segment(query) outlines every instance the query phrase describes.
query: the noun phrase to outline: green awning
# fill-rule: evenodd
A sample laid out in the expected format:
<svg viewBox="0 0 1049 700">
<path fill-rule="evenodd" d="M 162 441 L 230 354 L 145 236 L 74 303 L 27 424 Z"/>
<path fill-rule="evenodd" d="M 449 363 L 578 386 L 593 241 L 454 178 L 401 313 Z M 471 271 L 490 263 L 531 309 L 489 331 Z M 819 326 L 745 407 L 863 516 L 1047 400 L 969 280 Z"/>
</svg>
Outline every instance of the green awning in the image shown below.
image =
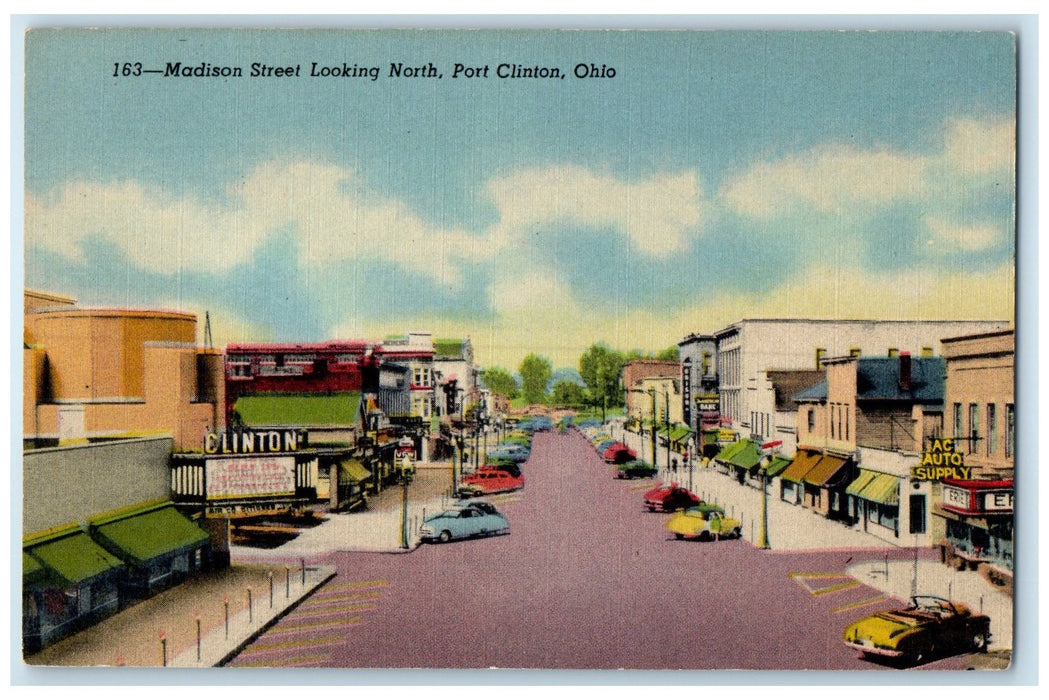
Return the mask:
<svg viewBox="0 0 1049 700">
<path fill-rule="evenodd" d="M 822 453 L 801 449 L 799 449 L 796 453 L 791 465 L 784 470 L 780 476 L 781 480 L 796 483 L 801 482 L 804 477 L 816 466 L 822 457 Z"/>
<path fill-rule="evenodd" d="M 348 426 L 357 424 L 360 420 L 359 413 L 361 401 L 361 392 L 344 392 L 328 395 L 282 394 L 265 394 L 239 397 L 233 408 L 239 415 L 242 422 L 249 426 L 286 426 L 304 427 L 315 426 Z"/>
<path fill-rule="evenodd" d="M 674 426 L 670 432 L 669 437 L 672 442 L 680 442 L 686 439 L 695 432 L 686 426 Z"/>
<path fill-rule="evenodd" d="M 885 505 L 899 505 L 899 498 L 900 478 L 892 475 L 879 473 L 874 473 L 874 478 L 869 481 L 856 496 L 861 499 L 870 501 Z"/>
<path fill-rule="evenodd" d="M 149 504 L 96 517 L 89 521 L 89 529 L 95 539 L 120 555 L 128 563 L 138 566 L 143 566 L 162 556 L 179 554 L 200 547 L 209 541 L 209 534 L 180 513 L 171 502 L 157 504 Z"/>
<path fill-rule="evenodd" d="M 706 430 L 702 432 L 702 445 L 712 445 L 718 443 L 718 430 Z"/>
<path fill-rule="evenodd" d="M 373 476 L 371 472 L 365 468 L 361 461 L 355 459 L 347 459 L 339 463 L 339 481 L 343 483 L 359 482 L 367 480 Z"/>
<path fill-rule="evenodd" d="M 75 585 L 124 566 L 123 562 L 98 545 L 85 533 L 78 528 L 68 529 L 47 539 L 24 542 L 24 551 L 40 562 L 58 579 L 58 584 L 66 586 Z"/>
<path fill-rule="evenodd" d="M 30 555 L 23 551 L 23 588 L 27 589 L 34 588 L 38 588 L 44 586 L 50 578 L 48 571 L 40 562 Z"/>
<path fill-rule="evenodd" d="M 761 449 L 754 440 L 744 439 L 735 444 L 740 446 L 731 454 L 727 461 L 736 466 L 745 469 L 750 469 L 757 465 L 763 456 Z"/>
<path fill-rule="evenodd" d="M 722 448 L 715 457 L 716 460 L 724 462 L 731 462 L 733 456 L 743 448 L 742 441 L 738 441 L 729 444 Z"/>
<path fill-rule="evenodd" d="M 858 477 L 852 481 L 846 489 L 846 494 L 853 496 L 858 496 L 863 492 L 864 488 L 870 484 L 878 475 L 879 473 L 864 469 L 860 469 Z"/>
<path fill-rule="evenodd" d="M 774 477 L 778 475 L 786 469 L 791 464 L 791 460 L 781 455 L 776 455 L 764 469 L 764 473 L 769 477 Z"/>
</svg>

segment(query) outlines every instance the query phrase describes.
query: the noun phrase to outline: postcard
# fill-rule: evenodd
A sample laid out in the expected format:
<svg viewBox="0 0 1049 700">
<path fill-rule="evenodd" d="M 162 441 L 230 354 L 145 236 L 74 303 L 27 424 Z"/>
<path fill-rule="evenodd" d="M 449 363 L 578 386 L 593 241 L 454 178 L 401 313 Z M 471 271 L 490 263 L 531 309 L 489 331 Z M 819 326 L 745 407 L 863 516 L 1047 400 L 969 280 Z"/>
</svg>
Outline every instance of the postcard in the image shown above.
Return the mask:
<svg viewBox="0 0 1049 700">
<path fill-rule="evenodd" d="M 1001 30 L 588 29 L 36 27 L 25 33 L 21 656 L 26 668 L 65 667 L 903 672 L 1007 669 L 1014 658 L 1018 36 Z"/>
</svg>

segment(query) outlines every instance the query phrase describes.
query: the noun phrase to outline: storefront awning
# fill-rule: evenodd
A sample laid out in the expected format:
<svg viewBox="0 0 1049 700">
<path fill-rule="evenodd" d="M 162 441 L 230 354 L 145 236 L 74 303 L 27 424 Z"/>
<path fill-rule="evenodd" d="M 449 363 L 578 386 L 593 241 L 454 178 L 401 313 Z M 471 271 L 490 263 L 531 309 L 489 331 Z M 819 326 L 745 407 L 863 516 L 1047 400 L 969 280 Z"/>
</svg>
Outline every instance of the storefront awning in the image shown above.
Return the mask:
<svg viewBox="0 0 1049 700">
<path fill-rule="evenodd" d="M 339 481 L 343 483 L 357 483 L 369 479 L 373 476 L 371 472 L 365 468 L 363 464 L 357 459 L 347 459 L 339 463 Z"/>
<path fill-rule="evenodd" d="M 791 460 L 780 455 L 775 455 L 767 466 L 762 469 L 767 477 L 775 477 L 781 473 L 791 464 Z"/>
<path fill-rule="evenodd" d="M 763 456 L 762 452 L 758 444 L 752 440 L 746 439 L 738 441 L 739 446 L 731 455 L 727 460 L 734 466 L 746 469 L 750 469 L 756 466 Z"/>
<path fill-rule="evenodd" d="M 670 430 L 669 439 L 673 442 L 679 442 L 688 439 L 687 438 L 695 432 L 686 426 L 675 426 Z"/>
<path fill-rule="evenodd" d="M 861 499 L 878 503 L 884 505 L 899 505 L 899 488 L 900 480 L 897 476 L 861 469 L 859 477 L 851 482 L 845 493 Z"/>
<path fill-rule="evenodd" d="M 716 460 L 728 463 L 731 463 L 732 456 L 743 448 L 740 441 L 737 441 L 724 446 L 715 457 Z"/>
<path fill-rule="evenodd" d="M 815 467 L 810 470 L 802 479 L 806 484 L 813 486 L 823 486 L 827 484 L 844 468 L 847 461 L 846 459 L 835 457 L 828 455 L 824 455 L 820 460 Z"/>
<path fill-rule="evenodd" d="M 822 457 L 821 453 L 802 449 L 798 449 L 792 462 L 782 473 L 780 477 L 782 481 L 797 482 L 801 482 L 804 477 L 816 466 Z"/>
<path fill-rule="evenodd" d="M 702 445 L 712 445 L 718 443 L 718 430 L 703 430 L 702 433 Z"/>
<path fill-rule="evenodd" d="M 38 588 L 44 586 L 50 577 L 48 572 L 44 566 L 36 559 L 23 551 L 23 588 L 27 589 L 34 588 Z"/>
<path fill-rule="evenodd" d="M 200 547 L 209 541 L 209 534 L 181 514 L 170 502 L 148 504 L 118 511 L 94 518 L 89 523 L 89 529 L 95 539 L 117 553 L 128 563 L 141 566 L 162 556 L 175 555 Z"/>
<path fill-rule="evenodd" d="M 29 554 L 53 574 L 60 585 L 68 586 L 75 585 L 124 566 L 122 561 L 108 552 L 96 543 L 83 531 L 77 527 L 64 530 L 46 539 L 37 539 L 30 542 L 24 542 L 24 552 Z"/>
<path fill-rule="evenodd" d="M 350 426 L 358 423 L 361 400 L 361 392 L 345 392 L 332 395 L 305 395 L 269 394 L 238 397 L 234 408 L 243 423 L 248 426 L 294 426 L 298 427 L 321 426 Z"/>
</svg>

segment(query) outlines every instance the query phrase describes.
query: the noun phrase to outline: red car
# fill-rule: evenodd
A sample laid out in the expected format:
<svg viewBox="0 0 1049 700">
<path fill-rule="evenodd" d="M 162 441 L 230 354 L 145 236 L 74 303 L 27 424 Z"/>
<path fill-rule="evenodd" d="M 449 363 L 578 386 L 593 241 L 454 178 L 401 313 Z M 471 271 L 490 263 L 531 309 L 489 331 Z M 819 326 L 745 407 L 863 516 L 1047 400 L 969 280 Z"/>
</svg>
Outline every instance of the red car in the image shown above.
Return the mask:
<svg viewBox="0 0 1049 700">
<path fill-rule="evenodd" d="M 685 488 L 681 487 L 675 482 L 652 489 L 644 494 L 644 505 L 651 512 L 659 511 L 671 512 L 699 505 L 702 502 L 700 498 Z"/>
<path fill-rule="evenodd" d="M 474 492 L 481 494 L 489 494 L 515 490 L 524 487 L 524 477 L 519 472 L 515 473 L 500 468 L 483 467 L 476 472 L 462 478 L 462 490 Z"/>
<path fill-rule="evenodd" d="M 606 448 L 603 454 L 604 461 L 610 464 L 621 464 L 637 459 L 637 453 L 622 442 L 617 442 Z"/>
</svg>

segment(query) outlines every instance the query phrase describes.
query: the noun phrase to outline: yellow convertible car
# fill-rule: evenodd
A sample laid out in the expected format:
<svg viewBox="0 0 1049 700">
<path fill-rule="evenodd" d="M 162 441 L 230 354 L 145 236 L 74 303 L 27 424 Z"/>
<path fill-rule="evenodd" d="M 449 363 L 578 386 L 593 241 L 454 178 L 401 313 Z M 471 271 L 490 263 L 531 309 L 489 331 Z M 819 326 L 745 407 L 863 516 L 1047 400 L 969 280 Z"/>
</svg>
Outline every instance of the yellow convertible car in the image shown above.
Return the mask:
<svg viewBox="0 0 1049 700">
<path fill-rule="evenodd" d="M 674 533 L 677 539 L 694 538 L 703 541 L 709 541 L 716 538 L 739 538 L 741 535 L 740 520 L 726 516 L 723 508 L 713 503 L 701 502 L 697 506 L 691 507 L 676 515 L 666 522 L 665 528 Z"/>
<path fill-rule="evenodd" d="M 986 650 L 990 636 L 990 621 L 987 615 L 975 613 L 965 604 L 930 595 L 913 596 L 910 605 L 905 608 L 877 613 L 849 625 L 844 632 L 844 641 L 847 646 L 860 652 L 861 657 L 877 657 L 900 660 L 911 665 L 922 664 L 932 659 L 964 652 Z"/>
</svg>

